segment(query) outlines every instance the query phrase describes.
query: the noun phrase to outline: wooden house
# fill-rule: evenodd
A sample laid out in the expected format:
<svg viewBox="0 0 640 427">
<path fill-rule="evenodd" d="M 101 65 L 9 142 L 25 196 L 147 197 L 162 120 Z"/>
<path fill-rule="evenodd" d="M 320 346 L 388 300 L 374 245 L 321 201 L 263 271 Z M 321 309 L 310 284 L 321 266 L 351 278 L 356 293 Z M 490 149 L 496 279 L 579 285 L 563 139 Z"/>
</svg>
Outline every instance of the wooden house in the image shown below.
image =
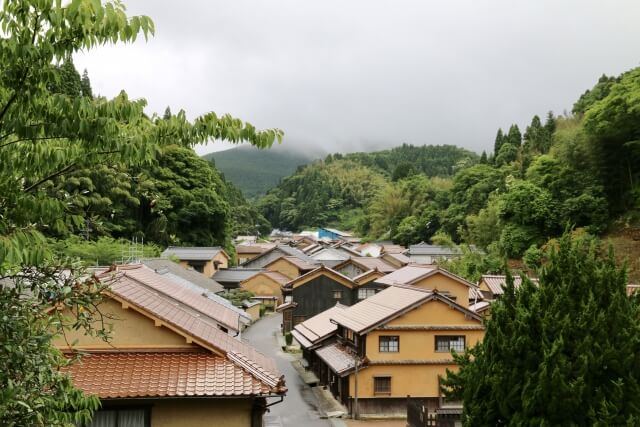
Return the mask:
<svg viewBox="0 0 640 427">
<path fill-rule="evenodd" d="M 270 243 L 255 243 L 255 242 L 251 244 L 239 244 L 235 246 L 236 251 L 237 263 L 242 264 L 256 257 L 277 245 Z"/>
<path fill-rule="evenodd" d="M 360 300 L 373 294 L 383 287 L 371 280 L 363 280 L 359 283 L 326 266 L 323 265 L 314 270 L 288 282 L 283 288 L 283 293 L 286 303 L 278 309 L 283 313 L 283 332 L 290 332 L 296 324 L 300 323 L 334 306 L 338 303 L 347 306 L 353 305 Z"/>
<path fill-rule="evenodd" d="M 65 353 L 84 352 L 81 360 L 66 369 L 75 385 L 86 393 L 97 395 L 101 401 L 101 408 L 96 412 L 92 425 L 104 426 L 153 427 L 193 426 L 202 427 L 213 425 L 259 427 L 269 404 L 281 400 L 286 391 L 284 380 L 274 361 L 224 331 L 225 316 L 211 300 L 163 279 L 142 265 L 122 266 L 98 275 L 97 279 L 108 285 L 99 308 L 113 336 L 108 343 L 73 329 L 67 330 L 65 336 L 55 340 L 53 344 Z M 73 316 L 71 312 L 65 309 L 64 315 Z"/>
<path fill-rule="evenodd" d="M 294 256 L 310 264 L 316 264 L 318 263 L 300 250 L 287 245 L 279 244 L 278 245 L 249 260 L 244 262 L 240 267 L 247 268 L 262 268 L 281 257 L 290 256 Z"/>
<path fill-rule="evenodd" d="M 278 272 L 286 276 L 290 279 L 294 279 L 317 268 L 318 264 L 311 264 L 295 256 L 285 256 L 275 259 L 264 267 L 266 270 Z"/>
<path fill-rule="evenodd" d="M 190 267 L 199 272 L 211 277 L 217 271 L 228 267 L 230 259 L 229 255 L 221 247 L 181 247 L 171 246 L 161 253 L 161 258 L 167 258 L 174 257 L 179 260 L 179 264 L 185 267 Z"/>
<path fill-rule="evenodd" d="M 241 282 L 240 287 L 254 294 L 253 299 L 260 302 L 263 306 L 274 310 L 279 305 L 283 303 L 282 287 L 291 280 L 289 277 L 275 271 L 262 271 Z"/>
<path fill-rule="evenodd" d="M 382 259 L 395 267 L 400 268 L 409 264 L 412 263 L 411 259 L 402 253 L 383 253 L 381 256 Z"/>
<path fill-rule="evenodd" d="M 333 269 L 349 277 L 354 277 L 371 270 L 376 270 L 384 274 L 394 272 L 398 267 L 391 264 L 380 258 L 368 257 L 353 257 L 334 266 Z"/>
<path fill-rule="evenodd" d="M 484 337 L 484 327 L 480 316 L 440 293 L 410 286 L 399 285 L 390 287 L 352 306 L 339 310 L 334 309 L 328 320 L 335 325 L 335 338 L 325 337 L 323 341 L 327 343 L 313 350 L 316 362 L 313 367 L 322 384 L 328 387 L 336 398 L 347 407 L 352 414 L 375 416 L 405 416 L 407 397 L 420 400 L 427 407 L 434 409 L 441 404 L 440 380 L 446 373 L 446 369 L 455 370 L 456 366 L 450 351 L 462 352 Z M 303 328 L 299 327 L 295 330 L 300 336 Z"/>
</svg>

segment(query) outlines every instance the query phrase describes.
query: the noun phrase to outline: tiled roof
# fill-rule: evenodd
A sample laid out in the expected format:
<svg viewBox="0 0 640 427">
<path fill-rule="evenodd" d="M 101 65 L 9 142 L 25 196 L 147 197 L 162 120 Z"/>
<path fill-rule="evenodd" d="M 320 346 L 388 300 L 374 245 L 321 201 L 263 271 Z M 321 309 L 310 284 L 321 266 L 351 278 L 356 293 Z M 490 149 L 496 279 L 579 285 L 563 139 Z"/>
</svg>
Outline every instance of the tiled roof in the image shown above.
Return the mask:
<svg viewBox="0 0 640 427">
<path fill-rule="evenodd" d="M 276 259 L 264 267 L 266 268 L 279 260 L 284 259 L 296 266 L 299 270 L 304 271 L 310 271 L 318 267 L 318 265 L 309 263 L 298 258 L 294 256 L 285 256 Z"/>
<path fill-rule="evenodd" d="M 319 261 L 342 261 L 347 259 L 351 256 L 345 252 L 338 249 L 330 248 L 326 248 L 311 255 L 314 260 Z"/>
<path fill-rule="evenodd" d="M 348 283 L 351 288 L 355 283 L 352 279 L 336 271 L 331 268 L 324 265 L 321 265 L 315 269 L 289 281 L 284 287 L 287 288 L 292 288 L 296 284 L 305 281 L 314 275 L 318 273 L 324 273 L 329 276 L 334 275 L 339 279 L 337 280 L 333 279 L 339 283 L 340 279 Z"/>
<path fill-rule="evenodd" d="M 322 229 L 334 234 L 335 234 L 339 236 L 346 237 L 352 237 L 352 234 L 335 229 L 326 227 Z"/>
<path fill-rule="evenodd" d="M 254 244 L 248 245 L 240 244 L 235 247 L 236 253 L 240 254 L 247 253 L 261 253 L 273 248 L 276 244 Z"/>
<path fill-rule="evenodd" d="M 72 378 L 74 385 L 86 393 L 96 395 L 101 399 L 116 398 L 173 397 L 240 396 L 271 395 L 271 387 L 256 378 L 229 360 L 209 353 L 151 352 L 109 352 L 84 355 L 79 362 L 73 364 L 66 370 Z"/>
<path fill-rule="evenodd" d="M 410 307 L 427 299 L 433 294 L 431 292 L 419 288 L 411 287 L 392 286 L 356 304 L 338 312 L 334 313 L 331 319 L 344 326 L 358 333 L 372 327 Z"/>
<path fill-rule="evenodd" d="M 389 273 L 398 269 L 380 258 L 368 257 L 354 257 L 350 259 L 355 263 L 365 267 L 370 270 L 376 269 L 381 272 L 385 273 Z"/>
<path fill-rule="evenodd" d="M 411 263 L 412 261 L 411 259 L 402 253 L 385 253 L 382 255 L 390 257 L 405 265 Z"/>
<path fill-rule="evenodd" d="M 456 247 L 451 247 L 440 245 L 418 244 L 409 246 L 409 255 L 431 255 L 436 256 L 457 255 L 461 255 L 461 250 Z"/>
<path fill-rule="evenodd" d="M 188 269 L 170 260 L 157 258 L 144 260 L 141 262 L 148 267 L 154 270 L 159 274 L 165 274 L 168 272 L 174 275 L 181 277 L 189 282 L 214 293 L 218 293 L 224 291 L 224 287 L 211 278 L 192 269 Z"/>
<path fill-rule="evenodd" d="M 383 244 L 382 247 L 382 252 L 388 254 L 403 254 L 407 249 L 404 247 L 400 245 L 387 244 Z"/>
<path fill-rule="evenodd" d="M 177 285 L 169 279 L 158 274 L 153 270 L 143 265 L 138 265 L 120 270 L 123 274 L 122 278 L 112 286 L 113 290 L 119 289 L 121 282 L 127 282 L 127 279 L 131 279 L 155 291 L 160 292 L 166 296 L 190 307 L 222 324 L 224 326 L 236 331 L 239 329 L 239 313 L 217 302 L 205 297 L 198 293 L 184 287 Z"/>
<path fill-rule="evenodd" d="M 506 286 L 506 275 L 482 275 L 480 282 L 486 283 L 490 290 L 493 295 L 503 295 L 504 291 L 503 287 Z M 514 287 L 517 288 L 522 284 L 522 278 L 518 274 L 513 276 L 514 283 Z M 539 281 L 536 279 L 531 279 L 535 284 Z"/>
<path fill-rule="evenodd" d="M 312 264 L 316 264 L 316 261 L 311 258 L 306 254 L 302 251 L 298 249 L 287 245 L 279 244 L 273 248 L 266 251 L 251 260 L 245 261 L 242 265 L 250 266 L 253 265 L 260 265 L 265 261 L 261 261 L 265 256 L 275 251 L 281 252 L 285 256 L 293 256 L 298 258 L 308 263 Z"/>
<path fill-rule="evenodd" d="M 336 343 L 333 343 L 316 350 L 318 357 L 324 361 L 333 371 L 339 375 L 345 373 L 355 368 L 356 359 L 352 353 L 340 344 Z"/>
<path fill-rule="evenodd" d="M 314 316 L 295 326 L 294 330 L 300 334 L 312 345 L 322 340 L 337 330 L 337 325 L 330 321 L 336 313 L 347 308 L 348 307 L 338 303 L 334 306 Z"/>
<path fill-rule="evenodd" d="M 261 268 L 228 268 L 218 270 L 212 277 L 214 280 L 225 283 L 228 282 L 236 282 L 238 283 L 248 279 L 265 270 Z"/>
<path fill-rule="evenodd" d="M 277 386 L 281 381 L 281 375 L 273 360 L 259 352 L 249 345 L 236 339 L 218 329 L 215 322 L 200 310 L 189 305 L 178 303 L 176 299 L 160 293 L 153 288 L 142 284 L 123 274 L 119 273 L 110 280 L 107 273 L 101 276 L 103 281 L 112 281 L 108 292 L 116 298 L 124 301 L 158 318 L 181 331 L 186 335 L 194 338 L 200 345 L 225 353 L 227 357 L 246 369 L 255 376 L 262 378 L 268 383 Z M 205 301 L 210 301 L 205 298 L 198 297 Z"/>
<path fill-rule="evenodd" d="M 474 312 L 480 313 L 484 311 L 490 307 L 490 302 L 486 301 L 478 301 L 478 302 L 469 306 L 469 310 L 473 311 Z"/>
<path fill-rule="evenodd" d="M 410 264 L 394 271 L 375 281 L 378 283 L 389 285 L 400 284 L 410 284 L 415 281 L 432 272 L 436 269 L 435 267 L 430 265 Z"/>
<path fill-rule="evenodd" d="M 268 277 L 272 279 L 281 285 L 285 284 L 291 280 L 290 278 L 278 272 L 272 271 L 268 271 L 261 273 Z"/>
<path fill-rule="evenodd" d="M 206 261 L 210 260 L 220 252 L 223 251 L 221 247 L 181 247 L 171 246 L 162 252 L 161 256 L 164 258 L 175 256 L 181 260 L 197 260 Z"/>
</svg>

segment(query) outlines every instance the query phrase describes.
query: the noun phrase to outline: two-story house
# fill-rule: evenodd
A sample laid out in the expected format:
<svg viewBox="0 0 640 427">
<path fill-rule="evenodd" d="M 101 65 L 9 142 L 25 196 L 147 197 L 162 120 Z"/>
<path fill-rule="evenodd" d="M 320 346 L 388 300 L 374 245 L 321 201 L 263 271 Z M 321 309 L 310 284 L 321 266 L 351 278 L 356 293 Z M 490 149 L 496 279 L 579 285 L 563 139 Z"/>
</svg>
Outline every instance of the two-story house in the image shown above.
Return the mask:
<svg viewBox="0 0 640 427">
<path fill-rule="evenodd" d="M 108 427 L 124 426 L 135 427 L 209 426 L 214 425 L 260 427 L 268 404 L 279 401 L 286 391 L 283 377 L 272 360 L 224 330 L 235 326 L 234 314 L 208 298 L 169 281 L 141 264 L 120 267 L 98 274 L 95 279 L 108 286 L 104 291 L 104 298 L 98 307 L 106 327 L 111 329 L 112 339 L 108 343 L 71 328 L 53 344 L 66 354 L 83 353 L 82 359 L 66 369 L 75 385 L 86 393 L 98 396 L 102 406 L 95 414 L 92 425 Z M 73 318 L 74 312 L 61 306 L 62 316 Z"/>
<path fill-rule="evenodd" d="M 422 400 L 425 406 L 435 410 L 440 404 L 440 378 L 445 375 L 446 369 L 455 370 L 456 366 L 450 351 L 462 351 L 478 342 L 484 335 L 484 327 L 480 316 L 438 292 L 409 286 L 399 285 L 390 287 L 352 306 L 331 312 L 329 321 L 336 325 L 335 339 L 328 344 L 314 350 L 316 358 L 322 362 L 314 366 L 321 383 L 329 387 L 336 398 L 349 408 L 351 414 L 370 415 L 405 415 L 407 397 Z"/>
<path fill-rule="evenodd" d="M 334 306 L 338 303 L 348 306 L 352 305 L 361 300 L 374 294 L 383 287 L 375 283 L 375 279 L 379 279 L 381 272 L 366 272 L 360 277 L 350 278 L 322 264 L 321 266 L 289 282 L 283 286 L 283 292 L 285 303 L 279 309 L 283 314 L 283 333 L 290 332 L 296 324 L 300 323 Z"/>
</svg>

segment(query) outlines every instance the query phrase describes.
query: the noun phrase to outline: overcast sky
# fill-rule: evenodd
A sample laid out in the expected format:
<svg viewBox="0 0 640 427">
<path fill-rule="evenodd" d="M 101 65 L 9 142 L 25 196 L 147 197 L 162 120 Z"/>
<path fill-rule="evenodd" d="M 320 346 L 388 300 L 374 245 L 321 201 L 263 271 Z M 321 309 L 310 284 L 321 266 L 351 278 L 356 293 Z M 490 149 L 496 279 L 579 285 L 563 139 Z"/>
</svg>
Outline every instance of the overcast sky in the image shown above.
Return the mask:
<svg viewBox="0 0 640 427">
<path fill-rule="evenodd" d="M 124 0 L 130 14 L 148 14 L 156 23 L 156 36 L 146 43 L 143 39 L 129 46 L 101 47 L 75 57 L 76 67 L 88 70 L 95 93 L 111 97 L 124 88 L 131 97 L 148 99 L 148 112 L 162 113 L 168 104 L 174 112 L 183 108 L 190 118 L 208 111 L 232 114 L 259 127 L 279 127 L 286 132 L 284 144 L 307 147 L 317 146 L 329 151 L 370 150 L 402 144 L 454 144 L 480 152 L 491 149 L 497 128 L 518 123 L 523 130 L 534 114 L 544 115 L 549 109 L 562 114 L 602 73 L 618 74 L 640 64 L 640 1 L 571 0 L 487 1 L 480 0 L 402 1 L 314 1 L 234 0 L 220 1 Z M 197 149 L 200 154 L 228 147 L 217 142 Z"/>
</svg>

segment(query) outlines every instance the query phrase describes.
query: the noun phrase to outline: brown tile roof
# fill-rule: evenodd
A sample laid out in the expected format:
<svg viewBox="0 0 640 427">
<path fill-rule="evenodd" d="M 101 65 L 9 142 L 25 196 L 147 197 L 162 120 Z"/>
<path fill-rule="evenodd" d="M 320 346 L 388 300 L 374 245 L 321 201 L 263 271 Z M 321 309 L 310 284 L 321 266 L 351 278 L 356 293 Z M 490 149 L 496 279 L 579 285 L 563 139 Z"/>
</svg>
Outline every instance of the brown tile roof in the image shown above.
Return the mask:
<svg viewBox="0 0 640 427">
<path fill-rule="evenodd" d="M 384 244 L 381 248 L 382 253 L 391 254 L 402 254 L 406 252 L 407 250 L 408 249 L 401 245 Z"/>
<path fill-rule="evenodd" d="M 360 285 L 368 283 L 377 279 L 385 275 L 383 273 L 377 270 L 368 270 L 358 275 L 353 277 L 352 279 L 356 284 Z"/>
<path fill-rule="evenodd" d="M 492 294 L 497 295 L 503 295 L 504 291 L 503 287 L 506 286 L 506 275 L 482 275 L 480 282 L 485 282 L 491 291 Z M 517 289 L 521 284 L 523 279 L 518 275 L 514 275 L 513 277 L 514 285 Z M 535 284 L 539 281 L 536 279 L 531 279 Z"/>
<path fill-rule="evenodd" d="M 224 326 L 235 331 L 239 330 L 239 313 L 215 301 L 205 297 L 198 293 L 184 287 L 178 286 L 170 280 L 158 274 L 153 270 L 143 265 L 135 265 L 128 268 L 123 268 L 120 270 L 125 278 L 133 280 L 165 295 L 192 308 L 222 324 Z"/>
<path fill-rule="evenodd" d="M 364 267 L 369 270 L 377 270 L 384 273 L 389 273 L 398 269 L 392 265 L 380 258 L 368 257 L 354 257 L 350 260 L 358 265 L 359 265 Z"/>
<path fill-rule="evenodd" d="M 405 265 L 411 263 L 412 261 L 411 259 L 402 253 L 384 253 L 383 256 L 387 256 L 392 258 L 396 260 L 400 263 L 405 264 Z"/>
<path fill-rule="evenodd" d="M 143 312 L 156 317 L 190 337 L 196 342 L 206 348 L 226 354 L 227 358 L 248 371 L 253 375 L 275 388 L 283 388 L 283 379 L 273 360 L 259 352 L 249 345 L 236 339 L 218 329 L 215 322 L 210 319 L 200 311 L 184 302 L 172 298 L 165 294 L 157 292 L 154 288 L 146 286 L 121 272 L 115 275 L 108 273 L 104 273 L 100 276 L 102 281 L 111 281 L 110 288 L 106 292 L 116 299 L 129 303 Z"/>
<path fill-rule="evenodd" d="M 375 281 L 378 283 L 389 285 L 402 284 L 410 284 L 435 271 L 436 267 L 431 265 L 411 264 L 403 267 Z"/>
<path fill-rule="evenodd" d="M 316 353 L 320 359 L 322 359 L 333 371 L 339 375 L 348 373 L 351 370 L 355 368 L 356 359 L 352 353 L 352 352 L 343 346 L 337 343 L 333 343 L 316 350 Z"/>
<path fill-rule="evenodd" d="M 266 251 L 276 246 L 275 244 L 254 244 L 250 245 L 237 245 L 235 248 L 237 254 L 243 254 L 247 253 L 252 254 L 256 253 L 258 254 Z"/>
<path fill-rule="evenodd" d="M 477 313 L 481 313 L 489 308 L 490 308 L 490 302 L 486 301 L 479 301 L 474 304 L 469 305 L 469 310 L 470 310 Z"/>
<path fill-rule="evenodd" d="M 84 355 L 81 360 L 66 369 L 72 378 L 74 385 L 86 393 L 97 395 L 100 399 L 117 398 L 170 397 L 239 396 L 271 395 L 271 387 L 257 379 L 240 367 L 225 358 L 208 353 L 162 352 L 109 352 Z"/>
<path fill-rule="evenodd" d="M 315 276 L 323 273 L 328 276 L 334 276 L 333 280 L 342 284 L 348 287 L 354 287 L 355 283 L 352 279 L 336 271 L 331 268 L 322 264 L 313 270 L 302 275 L 296 278 L 289 281 L 284 287 L 289 289 L 293 288 L 297 284 L 302 283 L 306 283 L 306 281 L 310 280 Z"/>
<path fill-rule="evenodd" d="M 334 333 L 337 329 L 337 325 L 336 325 L 330 321 L 336 313 L 347 308 L 348 307 L 338 303 L 334 306 L 314 316 L 295 326 L 294 331 L 303 336 L 310 344 L 305 346 L 307 348 L 314 344 L 315 344 Z"/>
</svg>

